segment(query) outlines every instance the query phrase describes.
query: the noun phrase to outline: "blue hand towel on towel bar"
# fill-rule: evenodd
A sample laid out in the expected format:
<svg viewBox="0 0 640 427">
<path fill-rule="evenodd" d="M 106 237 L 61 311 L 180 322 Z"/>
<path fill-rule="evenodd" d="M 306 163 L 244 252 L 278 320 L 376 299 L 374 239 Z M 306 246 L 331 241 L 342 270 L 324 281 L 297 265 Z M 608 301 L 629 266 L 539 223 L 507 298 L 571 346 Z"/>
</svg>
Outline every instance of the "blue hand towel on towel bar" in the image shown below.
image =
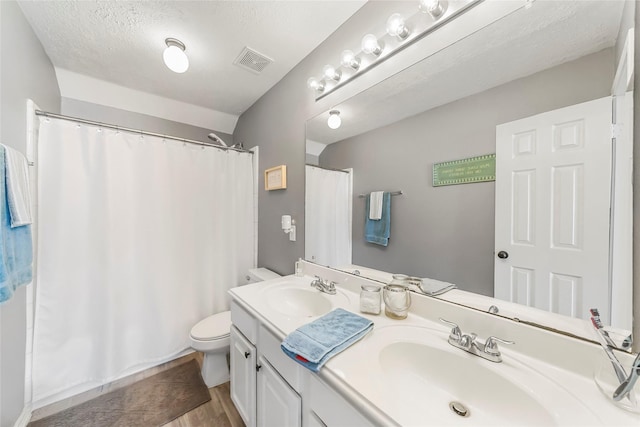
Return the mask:
<svg viewBox="0 0 640 427">
<path fill-rule="evenodd" d="M 300 327 L 286 337 L 281 345 L 282 351 L 295 361 L 314 372 L 318 372 L 321 367 L 331 358 L 364 337 L 373 327 L 373 322 L 360 316 L 340 308 L 338 308 L 312 322 Z"/>
<path fill-rule="evenodd" d="M 30 225 L 23 225 L 12 228 L 6 176 L 7 172 L 7 159 L 5 146 L 0 145 L 0 304 L 10 299 L 18 287 L 32 281 L 32 238 Z"/>
<path fill-rule="evenodd" d="M 390 234 L 390 202 L 391 196 L 389 192 L 384 192 L 383 197 L 381 219 L 379 220 L 373 220 L 369 218 L 370 206 L 370 195 L 366 195 L 365 218 L 365 238 L 366 242 L 372 243 L 384 246 L 388 246 L 388 241 Z"/>
</svg>

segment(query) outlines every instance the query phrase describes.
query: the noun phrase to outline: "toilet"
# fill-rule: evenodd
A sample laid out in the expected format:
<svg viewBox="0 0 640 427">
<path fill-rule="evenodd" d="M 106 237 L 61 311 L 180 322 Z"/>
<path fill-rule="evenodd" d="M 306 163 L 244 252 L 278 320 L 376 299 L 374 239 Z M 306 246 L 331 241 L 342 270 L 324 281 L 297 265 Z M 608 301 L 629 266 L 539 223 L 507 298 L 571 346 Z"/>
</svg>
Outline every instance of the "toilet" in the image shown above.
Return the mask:
<svg viewBox="0 0 640 427">
<path fill-rule="evenodd" d="M 204 358 L 201 373 L 207 387 L 211 388 L 229 381 L 230 375 L 227 360 L 227 356 L 229 352 L 230 342 L 231 314 L 229 310 L 208 317 L 200 321 L 191 329 L 190 336 L 190 342 L 193 349 L 204 353 Z M 274 272 L 265 268 L 257 268 L 255 269 L 250 269 L 246 277 L 246 284 L 254 283 L 281 277 L 281 276 Z"/>
</svg>

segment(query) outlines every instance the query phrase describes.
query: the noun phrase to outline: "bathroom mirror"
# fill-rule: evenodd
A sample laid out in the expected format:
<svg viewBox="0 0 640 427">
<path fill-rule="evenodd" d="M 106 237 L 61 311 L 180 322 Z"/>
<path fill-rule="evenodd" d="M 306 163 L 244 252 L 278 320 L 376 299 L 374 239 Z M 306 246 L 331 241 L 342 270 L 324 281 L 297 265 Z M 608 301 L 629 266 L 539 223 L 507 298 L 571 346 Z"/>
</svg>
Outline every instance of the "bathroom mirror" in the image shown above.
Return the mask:
<svg viewBox="0 0 640 427">
<path fill-rule="evenodd" d="M 603 298 L 595 298 L 603 320 L 614 327 L 621 342 L 630 335 L 632 317 L 631 246 L 631 156 L 630 151 L 632 101 L 630 71 L 624 68 L 626 52 L 633 47 L 627 41 L 634 17 L 634 2 L 537 1 L 516 11 L 331 109 L 340 111 L 341 127 L 334 130 L 327 126 L 328 111 L 307 121 L 307 158 L 306 259 L 348 271 L 351 264 L 389 272 L 429 278 L 456 284 L 459 289 L 481 296 L 477 300 L 460 297 L 456 302 L 488 311 L 487 298 L 500 293 L 494 285 L 500 247 L 496 247 L 496 234 L 503 224 L 495 222 L 511 214 L 496 208 L 497 181 L 441 186 L 432 186 L 433 164 L 496 153 L 496 126 L 601 100 L 614 94 L 618 123 L 625 123 L 623 133 L 617 135 L 617 152 L 611 152 L 611 159 L 601 158 L 595 169 L 609 170 L 611 164 L 616 165 L 612 174 L 617 185 L 598 200 L 589 186 L 559 197 L 567 186 L 553 187 L 557 205 L 571 198 L 575 203 L 572 215 L 578 216 L 596 206 L 611 206 L 615 227 L 608 218 L 594 226 L 606 240 L 606 255 L 595 257 L 605 263 L 596 285 Z M 512 285 L 508 303 L 523 303 L 523 310 L 503 310 L 497 314 L 512 317 L 552 329 L 592 338 L 586 307 L 588 281 L 566 274 L 557 274 L 544 295 L 530 289 L 515 296 L 521 284 Z M 388 247 L 364 242 L 366 195 L 373 191 L 403 192 L 391 198 L 391 226 Z M 312 247 L 337 238 L 313 235 L 313 225 L 324 219 L 332 223 L 334 232 L 351 235 L 349 241 L 329 249 Z M 326 182 L 310 192 L 310 172 L 336 170 L 329 187 Z M 530 306 L 554 312 L 559 315 L 536 316 Z M 509 280 L 530 278 L 512 267 Z M 331 253 L 336 258 L 320 260 L 315 253 Z M 319 202 L 315 196 L 321 192 L 332 197 Z M 590 257 L 577 262 L 590 266 Z M 368 275 L 365 267 L 359 274 Z"/>
</svg>

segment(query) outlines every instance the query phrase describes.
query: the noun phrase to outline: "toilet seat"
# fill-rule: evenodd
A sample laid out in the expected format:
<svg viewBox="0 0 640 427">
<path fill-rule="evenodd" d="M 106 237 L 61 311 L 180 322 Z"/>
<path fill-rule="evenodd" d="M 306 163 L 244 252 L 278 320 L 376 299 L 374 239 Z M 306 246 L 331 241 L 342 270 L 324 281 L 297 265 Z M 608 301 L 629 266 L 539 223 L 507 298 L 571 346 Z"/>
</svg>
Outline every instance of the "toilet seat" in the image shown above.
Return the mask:
<svg viewBox="0 0 640 427">
<path fill-rule="evenodd" d="M 191 338 L 200 341 L 211 341 L 222 340 L 230 336 L 231 320 L 231 315 L 230 311 L 220 312 L 204 319 L 197 323 L 191 330 L 190 334 Z"/>
</svg>

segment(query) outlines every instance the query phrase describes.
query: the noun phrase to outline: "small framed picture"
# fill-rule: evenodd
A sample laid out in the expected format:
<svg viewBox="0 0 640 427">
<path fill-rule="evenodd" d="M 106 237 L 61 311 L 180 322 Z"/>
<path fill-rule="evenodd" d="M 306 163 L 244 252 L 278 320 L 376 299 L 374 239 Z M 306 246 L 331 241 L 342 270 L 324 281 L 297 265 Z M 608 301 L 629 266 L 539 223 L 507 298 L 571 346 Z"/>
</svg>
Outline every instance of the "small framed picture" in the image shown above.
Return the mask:
<svg viewBox="0 0 640 427">
<path fill-rule="evenodd" d="M 286 174 L 286 165 L 282 165 L 274 167 L 265 170 L 264 175 L 265 186 L 265 190 L 269 191 L 273 190 L 286 189 L 287 185 Z"/>
</svg>

